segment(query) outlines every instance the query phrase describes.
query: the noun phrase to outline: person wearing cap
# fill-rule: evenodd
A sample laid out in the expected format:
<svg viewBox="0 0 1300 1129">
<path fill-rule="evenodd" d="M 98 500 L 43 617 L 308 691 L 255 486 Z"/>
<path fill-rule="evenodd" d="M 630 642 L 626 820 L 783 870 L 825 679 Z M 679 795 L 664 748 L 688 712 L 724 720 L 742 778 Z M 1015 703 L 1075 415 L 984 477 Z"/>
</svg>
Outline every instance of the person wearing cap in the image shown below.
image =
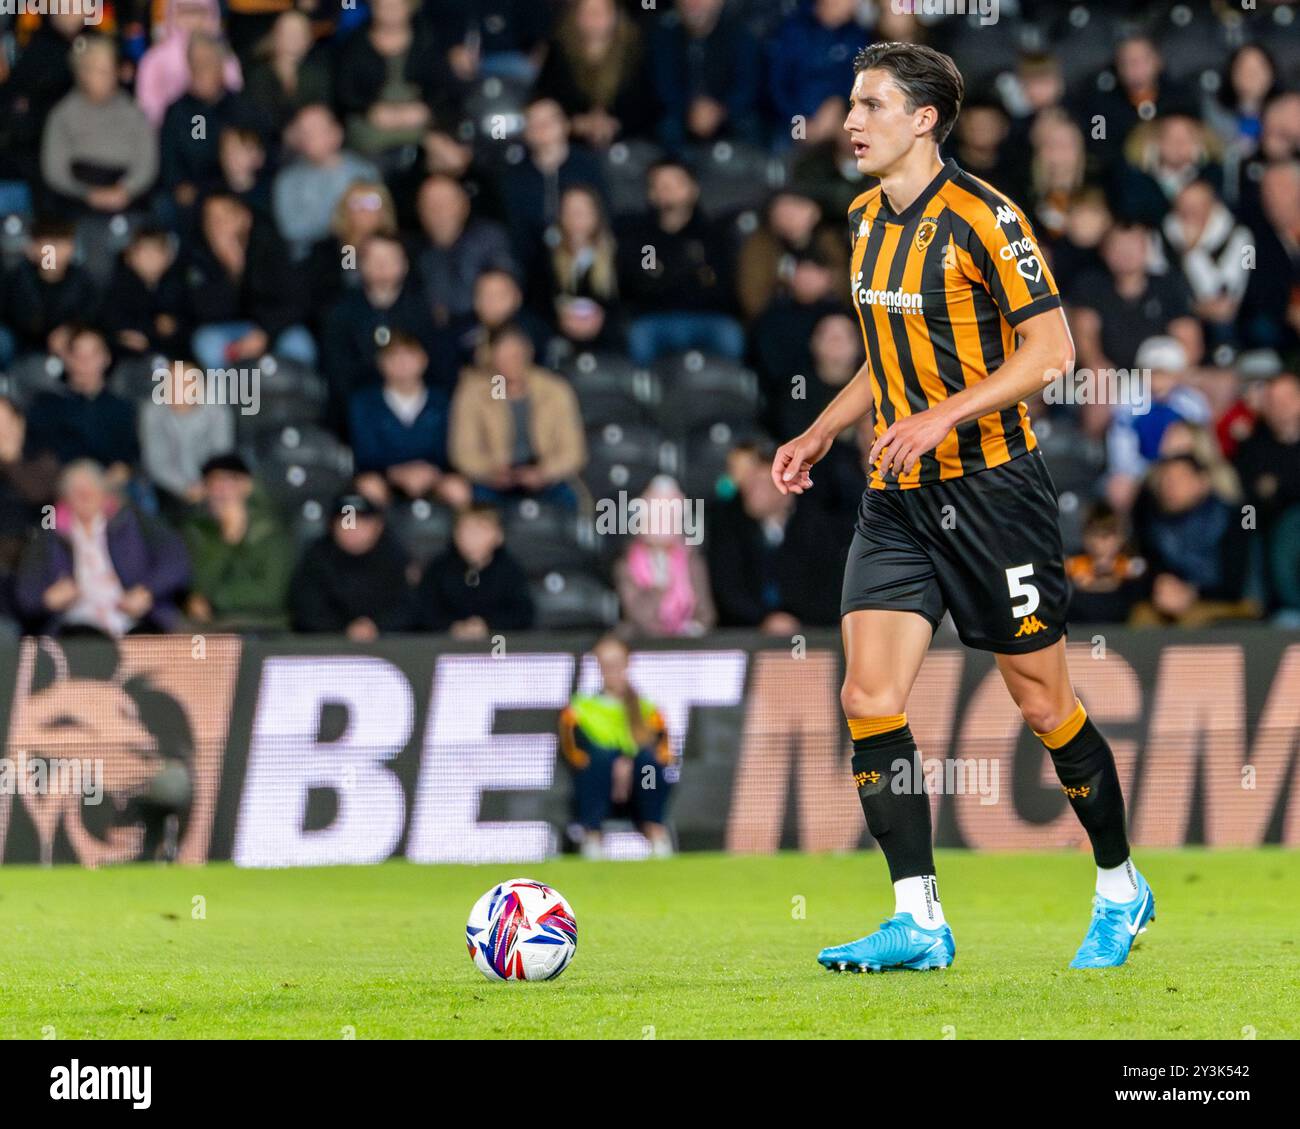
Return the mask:
<svg viewBox="0 0 1300 1129">
<path fill-rule="evenodd" d="M 1134 368 L 1136 376 L 1150 372 L 1149 402 L 1117 404 L 1113 409 L 1113 420 L 1107 433 L 1107 457 L 1109 473 L 1106 483 L 1106 495 L 1115 509 L 1126 513 L 1132 506 L 1147 470 L 1161 456 L 1161 439 L 1170 424 L 1179 421 L 1206 427 L 1210 422 L 1211 410 L 1205 396 L 1188 382 L 1189 366 L 1188 355 L 1182 343 L 1169 335 L 1147 338 L 1138 348 Z M 1142 385 L 1130 381 L 1130 391 Z"/>
<path fill-rule="evenodd" d="M 405 549 L 386 526 L 383 511 L 362 493 L 351 492 L 341 495 L 333 505 L 329 532 L 307 548 L 293 575 L 290 587 L 290 619 L 293 630 L 300 632 L 345 634 L 352 641 L 369 642 L 383 633 L 410 630 L 414 624 L 412 593 L 408 577 L 410 561 Z"/>
<path fill-rule="evenodd" d="M 256 485 L 246 462 L 237 454 L 223 454 L 208 459 L 201 468 L 202 506 L 184 522 L 181 530 L 191 557 L 193 578 L 185 610 L 194 623 L 221 630 L 282 630 L 288 626 L 287 605 L 288 582 L 293 566 L 293 546 L 264 493 Z"/>
</svg>

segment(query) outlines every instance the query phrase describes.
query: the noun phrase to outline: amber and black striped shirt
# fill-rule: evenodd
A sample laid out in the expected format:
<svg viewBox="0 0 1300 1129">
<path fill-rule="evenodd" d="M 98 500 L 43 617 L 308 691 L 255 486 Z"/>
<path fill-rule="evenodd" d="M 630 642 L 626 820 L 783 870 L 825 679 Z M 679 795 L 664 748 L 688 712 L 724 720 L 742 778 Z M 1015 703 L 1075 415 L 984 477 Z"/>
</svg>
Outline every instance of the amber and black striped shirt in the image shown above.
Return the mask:
<svg viewBox="0 0 1300 1129">
<path fill-rule="evenodd" d="M 923 193 L 901 213 L 895 214 L 879 185 L 856 198 L 848 212 L 852 235 L 851 284 L 872 378 L 877 436 L 898 418 L 919 412 L 988 377 L 1016 347 L 1015 327 L 1028 318 L 1061 305 L 1058 289 L 1037 247 L 1029 222 L 1015 204 L 984 182 L 962 171 L 951 158 Z M 877 489 L 912 488 L 992 468 L 1033 450 L 1037 445 L 1024 402 L 957 426 L 906 475 L 871 473 L 870 486 Z"/>
</svg>

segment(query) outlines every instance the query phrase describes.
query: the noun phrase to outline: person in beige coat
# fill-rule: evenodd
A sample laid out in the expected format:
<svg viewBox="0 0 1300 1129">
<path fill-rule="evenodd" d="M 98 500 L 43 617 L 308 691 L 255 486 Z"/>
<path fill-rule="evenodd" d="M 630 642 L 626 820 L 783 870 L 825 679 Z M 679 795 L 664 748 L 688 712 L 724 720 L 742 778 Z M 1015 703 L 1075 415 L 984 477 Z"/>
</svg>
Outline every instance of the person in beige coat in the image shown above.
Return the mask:
<svg viewBox="0 0 1300 1129">
<path fill-rule="evenodd" d="M 583 424 L 576 396 L 567 382 L 534 364 L 532 343 L 523 329 L 510 323 L 495 330 L 489 340 L 490 369 L 466 369 L 451 400 L 450 455 L 452 463 L 473 483 L 475 500 L 499 504 L 524 497 L 576 509 L 577 496 L 570 482 L 586 464 L 587 452 Z"/>
</svg>

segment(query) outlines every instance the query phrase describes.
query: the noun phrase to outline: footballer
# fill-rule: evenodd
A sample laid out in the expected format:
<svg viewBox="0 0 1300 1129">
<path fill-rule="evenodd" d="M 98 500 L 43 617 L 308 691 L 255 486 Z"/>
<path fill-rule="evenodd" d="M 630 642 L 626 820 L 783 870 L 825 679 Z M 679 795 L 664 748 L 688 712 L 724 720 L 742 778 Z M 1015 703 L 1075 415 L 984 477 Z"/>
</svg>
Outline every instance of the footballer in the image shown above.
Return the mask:
<svg viewBox="0 0 1300 1129">
<path fill-rule="evenodd" d="M 852 771 L 869 830 L 884 854 L 896 895 L 895 914 L 867 937 L 821 951 L 818 962 L 837 972 L 946 968 L 955 957 L 955 943 L 940 902 L 933 858 L 930 807 L 923 788 L 891 788 L 894 763 L 913 765 L 917 752 L 904 710 L 936 627 L 948 610 L 964 645 L 992 652 L 1012 698 L 1052 759 L 1062 789 L 1089 838 L 1097 869 L 1091 921 L 1070 968 L 1089 969 L 1123 965 L 1136 936 L 1156 914 L 1152 891 L 1130 857 L 1122 792 L 1112 751 L 1074 693 L 1065 659 L 1067 590 L 1056 493 L 1023 402 L 1073 363 L 1073 346 L 1058 291 L 1023 212 L 1008 198 L 939 155 L 961 107 L 965 83 L 950 56 L 911 43 L 877 43 L 859 53 L 846 122 L 859 169 L 880 181 L 851 204 L 851 286 L 866 348 L 866 363 L 808 430 L 778 449 L 770 472 L 782 493 L 802 494 L 813 486 L 810 472 L 842 430 L 875 413 L 868 477 L 846 566 L 841 605 L 846 670 L 841 700 L 853 744 Z"/>
</svg>

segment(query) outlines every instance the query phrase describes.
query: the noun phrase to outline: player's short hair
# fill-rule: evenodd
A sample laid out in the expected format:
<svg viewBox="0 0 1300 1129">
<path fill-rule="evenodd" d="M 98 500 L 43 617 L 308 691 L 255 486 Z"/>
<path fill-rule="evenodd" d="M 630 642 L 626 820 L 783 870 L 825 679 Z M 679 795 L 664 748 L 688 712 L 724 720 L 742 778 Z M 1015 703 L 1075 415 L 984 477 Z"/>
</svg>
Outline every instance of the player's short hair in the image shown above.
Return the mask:
<svg viewBox="0 0 1300 1129">
<path fill-rule="evenodd" d="M 906 96 L 909 113 L 923 106 L 933 106 L 939 116 L 932 135 L 938 144 L 946 140 L 961 109 L 965 91 L 964 80 L 952 57 L 925 45 L 902 42 L 881 42 L 864 47 L 854 59 L 855 74 L 871 69 L 886 70 Z"/>
</svg>

